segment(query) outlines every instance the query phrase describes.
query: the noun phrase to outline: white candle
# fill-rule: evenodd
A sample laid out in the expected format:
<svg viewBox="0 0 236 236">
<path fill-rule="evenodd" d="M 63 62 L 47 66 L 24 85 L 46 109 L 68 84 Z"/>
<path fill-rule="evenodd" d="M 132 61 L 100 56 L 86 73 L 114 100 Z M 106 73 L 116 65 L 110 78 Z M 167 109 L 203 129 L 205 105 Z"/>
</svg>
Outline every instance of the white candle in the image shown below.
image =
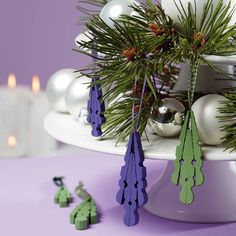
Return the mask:
<svg viewBox="0 0 236 236">
<path fill-rule="evenodd" d="M 181 28 L 181 25 L 179 25 L 179 21 L 178 17 L 180 17 L 180 14 L 176 6 L 176 4 L 178 6 L 181 11 L 182 11 L 181 5 L 180 2 L 181 2 L 186 12 L 188 8 L 188 3 L 190 2 L 194 8 L 196 1 L 196 10 L 197 26 L 199 27 L 202 14 L 204 6 L 204 4 L 206 4 L 208 0 L 195 0 L 195 3 L 194 0 L 162 0 L 161 2 L 162 6 L 166 13 L 167 14 L 173 19 L 174 23 L 180 26 Z M 236 2 L 236 0 L 223 0 L 224 4 L 227 5 L 230 1 L 231 3 L 231 9 L 235 6 Z M 230 25 L 234 24 L 236 21 L 236 14 L 235 12 L 230 23 Z M 215 8 L 219 0 L 213 0 L 213 5 Z"/>
<path fill-rule="evenodd" d="M 16 86 L 16 79 L 14 74 L 10 74 L 8 78 L 8 86 L 0 88 L 0 128 L 1 132 L 0 139 L 0 157 L 17 156 L 22 156 L 26 154 L 27 150 L 28 136 L 27 138 L 28 124 L 28 116 L 30 104 L 30 90 L 25 87 L 21 86 Z"/>
<path fill-rule="evenodd" d="M 48 135 L 44 129 L 43 125 L 43 121 L 45 117 L 49 112 L 51 109 L 50 105 L 47 98 L 46 93 L 40 90 L 40 82 L 39 78 L 36 74 L 32 80 L 32 95 L 31 106 L 29 116 L 29 141 L 28 154 L 31 155 L 37 155 L 45 153 L 52 152 L 56 149 L 57 143 L 53 138 Z"/>
</svg>

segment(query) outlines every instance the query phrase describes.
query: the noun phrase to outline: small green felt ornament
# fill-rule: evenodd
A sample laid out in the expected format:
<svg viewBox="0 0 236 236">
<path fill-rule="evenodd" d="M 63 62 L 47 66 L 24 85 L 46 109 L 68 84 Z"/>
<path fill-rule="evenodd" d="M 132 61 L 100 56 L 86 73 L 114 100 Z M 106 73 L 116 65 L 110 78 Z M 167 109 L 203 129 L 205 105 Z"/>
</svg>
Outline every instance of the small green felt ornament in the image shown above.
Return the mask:
<svg viewBox="0 0 236 236">
<path fill-rule="evenodd" d="M 58 205 L 63 208 L 63 207 L 67 207 L 71 201 L 71 197 L 72 199 L 70 192 L 64 187 L 60 187 L 56 194 L 55 193 L 55 197 L 54 200 L 56 204 L 60 204 Z"/>
<path fill-rule="evenodd" d="M 69 203 L 73 202 L 72 201 L 72 196 L 71 194 L 64 185 L 63 180 L 62 182 L 63 177 L 55 177 L 54 176 L 53 181 L 58 188 L 59 186 L 59 190 L 56 193 L 54 197 L 54 202 L 60 206 L 61 208 L 68 207 Z"/>
<path fill-rule="evenodd" d="M 77 186 L 76 191 L 76 193 L 79 197 L 83 199 L 83 202 L 78 206 L 74 209 L 70 215 L 70 222 L 71 224 L 75 224 L 75 228 L 78 230 L 83 230 L 88 228 L 89 224 L 94 224 L 98 222 L 98 220 L 97 207 L 95 202 L 91 196 L 84 190 L 83 185 L 80 181 L 78 188 Z"/>
</svg>

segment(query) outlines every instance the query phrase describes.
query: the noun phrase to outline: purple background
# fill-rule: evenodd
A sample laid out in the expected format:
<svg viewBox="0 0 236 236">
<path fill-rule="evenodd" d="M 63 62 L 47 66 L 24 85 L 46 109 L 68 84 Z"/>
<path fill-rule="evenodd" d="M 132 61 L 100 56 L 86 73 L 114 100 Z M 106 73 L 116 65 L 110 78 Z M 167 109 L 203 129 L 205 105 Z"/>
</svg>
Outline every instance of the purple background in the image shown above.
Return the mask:
<svg viewBox="0 0 236 236">
<path fill-rule="evenodd" d="M 78 19 L 79 13 L 75 7 L 78 1 L 74 0 L 32 0 L 1 0 L 0 3 L 0 85 L 5 84 L 9 73 L 16 73 L 18 83 L 21 83 L 30 85 L 33 74 L 37 74 L 41 77 L 43 88 L 50 75 L 59 69 L 66 68 L 73 68 L 77 69 L 87 64 L 90 59 L 72 50 L 75 46 L 74 41 L 75 37 L 82 31 L 82 27 L 78 27 L 76 23 Z"/>
</svg>

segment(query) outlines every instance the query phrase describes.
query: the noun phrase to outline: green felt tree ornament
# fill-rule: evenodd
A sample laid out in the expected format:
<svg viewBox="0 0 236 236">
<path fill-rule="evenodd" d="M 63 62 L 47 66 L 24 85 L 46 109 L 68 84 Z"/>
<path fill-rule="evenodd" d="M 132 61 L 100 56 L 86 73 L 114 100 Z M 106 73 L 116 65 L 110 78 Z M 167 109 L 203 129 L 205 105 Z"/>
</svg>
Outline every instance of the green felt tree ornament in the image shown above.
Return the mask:
<svg viewBox="0 0 236 236">
<path fill-rule="evenodd" d="M 98 220 L 97 215 L 97 209 L 96 204 L 92 198 L 90 197 L 86 198 L 81 204 L 74 209 L 70 216 L 70 222 L 71 224 L 75 224 L 75 228 L 78 230 L 83 230 L 88 228 L 89 224 L 93 224 L 97 223 Z"/>
<path fill-rule="evenodd" d="M 193 187 L 200 185 L 204 182 L 204 179 L 202 171 L 203 159 L 202 161 L 203 156 L 199 142 L 199 137 L 194 115 L 191 108 L 193 102 L 199 65 L 205 63 L 214 68 L 216 67 L 208 61 L 204 59 L 204 54 L 227 54 L 227 52 L 234 52 L 236 48 L 232 45 L 230 45 L 229 38 L 234 36 L 235 32 L 235 25 L 230 27 L 228 25 L 234 12 L 230 10 L 230 2 L 228 5 L 224 6 L 223 0 L 219 0 L 217 5 L 214 9 L 212 0 L 209 0 L 204 6 L 203 13 L 201 19 L 200 26 L 197 26 L 196 21 L 196 9 L 189 3 L 187 9 L 184 9 L 183 5 L 178 9 L 181 16 L 179 17 L 180 22 L 183 27 L 183 32 L 184 40 L 182 41 L 183 47 L 183 52 L 190 65 L 191 68 L 188 81 L 188 102 L 189 108 L 180 137 L 180 144 L 176 149 L 176 159 L 174 162 L 175 169 L 172 178 L 172 182 L 177 185 L 181 185 L 180 201 L 185 204 L 189 204 L 193 202 L 194 198 Z M 210 13 L 209 18 L 205 17 Z M 220 44 L 217 46 L 216 40 Z"/>
<path fill-rule="evenodd" d="M 90 224 L 96 224 L 98 221 L 97 207 L 95 202 L 91 196 L 86 191 L 83 187 L 83 185 L 81 181 L 76 189 L 76 193 L 79 197 L 83 199 L 83 202 L 76 207 L 72 212 L 70 215 L 70 222 L 71 224 L 75 224 L 75 228 L 78 230 L 83 230 L 87 229 Z"/>
<path fill-rule="evenodd" d="M 58 205 L 63 208 L 63 207 L 67 207 L 71 201 L 71 195 L 69 191 L 64 187 L 60 187 L 56 194 L 55 193 L 55 197 L 54 199 L 56 204 L 60 204 Z"/>
<path fill-rule="evenodd" d="M 54 202 L 60 206 L 61 208 L 68 207 L 69 205 L 72 201 L 72 196 L 70 192 L 67 189 L 62 181 L 63 177 L 55 177 L 54 176 L 53 181 L 58 188 L 59 186 L 59 188 L 54 197 Z"/>
<path fill-rule="evenodd" d="M 197 73 L 199 65 L 197 56 L 192 58 L 191 63 L 190 61 L 191 68 L 188 86 L 188 100 L 190 109 L 187 113 L 181 133 L 179 140 L 180 140 L 180 145 L 176 149 L 176 159 L 174 162 L 175 169 L 172 178 L 172 182 L 176 185 L 181 185 L 182 188 L 180 194 L 180 201 L 185 204 L 191 204 L 194 199 L 193 187 L 203 184 L 204 180 L 202 169 L 203 162 L 202 157 L 203 156 L 201 148 L 199 144 L 199 138 L 198 131 L 195 119 L 194 114 L 191 110 L 191 106 L 193 102 L 195 88 L 197 76 Z"/>
<path fill-rule="evenodd" d="M 201 148 L 198 143 L 199 139 L 197 128 L 193 112 L 188 110 L 186 117 L 181 133 L 180 138 L 180 145 L 176 149 L 176 159 L 174 162 L 175 169 L 172 178 L 172 182 L 177 185 L 181 185 L 182 187 L 180 194 L 180 198 L 181 202 L 185 204 L 191 204 L 194 198 L 193 190 L 192 190 L 195 185 L 200 185 L 204 182 L 204 178 L 202 172 L 202 163 L 203 165 L 202 157 L 202 153 Z"/>
</svg>

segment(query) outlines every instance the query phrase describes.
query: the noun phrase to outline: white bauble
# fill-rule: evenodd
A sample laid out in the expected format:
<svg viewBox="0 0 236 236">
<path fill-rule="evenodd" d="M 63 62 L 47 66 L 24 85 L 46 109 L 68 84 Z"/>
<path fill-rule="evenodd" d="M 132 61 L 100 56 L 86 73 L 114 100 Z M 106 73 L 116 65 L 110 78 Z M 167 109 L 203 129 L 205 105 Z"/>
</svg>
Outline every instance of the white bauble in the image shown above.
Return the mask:
<svg viewBox="0 0 236 236">
<path fill-rule="evenodd" d="M 67 68 L 68 69 L 62 69 L 56 72 L 52 75 L 48 81 L 46 89 L 46 92 L 50 103 L 54 110 L 58 111 L 59 112 L 67 112 L 67 110 L 65 102 L 65 95 L 67 88 L 72 81 L 76 78 L 75 69 L 71 69 Z"/>
<path fill-rule="evenodd" d="M 100 16 L 101 18 L 108 26 L 113 28 L 114 27 L 114 23 L 113 20 L 116 21 L 122 15 L 126 15 L 130 16 L 138 14 L 133 10 L 133 8 L 129 6 L 134 5 L 139 5 L 139 3 L 133 0 L 111 0 L 103 7 L 100 13 Z"/>
<path fill-rule="evenodd" d="M 89 53 L 91 53 L 91 50 L 87 49 L 88 48 L 80 47 L 81 46 L 77 43 L 80 42 L 90 42 L 91 40 L 92 35 L 91 34 L 89 31 L 84 31 L 86 32 L 83 32 L 77 35 L 75 39 L 75 43 L 78 48 L 83 51 Z M 98 56 L 100 57 L 104 57 L 104 54 L 103 54 L 99 52 L 98 51 Z"/>
<path fill-rule="evenodd" d="M 173 19 L 174 23 L 181 27 L 178 17 L 180 16 L 180 14 L 175 4 L 176 3 L 180 10 L 182 10 L 180 2 L 181 1 L 182 4 L 185 10 L 187 11 L 189 1 L 192 5 L 194 9 L 194 0 L 166 0 L 162 0 L 162 6 L 165 11 L 166 15 L 167 14 Z M 206 4 L 208 0 L 195 0 L 196 2 L 196 12 L 197 24 L 198 28 L 200 26 L 200 22 L 204 7 L 204 4 Z M 234 14 L 230 23 L 228 24 L 230 25 L 234 24 L 236 21 L 236 14 Z M 236 5 L 236 0 L 231 0 L 231 8 Z M 213 5 L 215 8 L 218 3 L 218 0 L 213 0 Z M 226 5 L 228 4 L 230 0 L 224 0 L 224 4 Z"/>
<path fill-rule="evenodd" d="M 68 111 L 72 116 L 72 117 L 78 121 L 82 119 L 79 118 L 86 116 L 87 106 L 87 105 L 89 98 L 89 93 L 90 89 L 89 86 L 91 82 L 91 79 L 85 76 L 79 78 L 74 80 L 69 86 L 66 92 L 65 99 Z"/>
<path fill-rule="evenodd" d="M 75 43 L 77 47 L 79 47 L 81 46 L 77 43 L 79 42 L 88 42 L 92 40 L 89 38 L 91 35 L 88 31 L 84 31 L 86 32 L 83 32 L 77 35 L 75 39 Z M 86 51 L 86 49 L 82 48 L 81 49 Z"/>
<path fill-rule="evenodd" d="M 200 141 L 208 145 L 220 145 L 222 142 L 221 138 L 224 137 L 225 133 L 221 131 L 220 125 L 221 127 L 222 123 L 221 125 L 217 117 L 221 115 L 218 109 L 222 106 L 221 102 L 224 101 L 228 101 L 228 99 L 220 95 L 215 94 L 211 94 L 202 97 L 195 102 L 192 107 L 192 111 L 193 111 L 195 116 L 196 122 L 198 129 Z"/>
</svg>

